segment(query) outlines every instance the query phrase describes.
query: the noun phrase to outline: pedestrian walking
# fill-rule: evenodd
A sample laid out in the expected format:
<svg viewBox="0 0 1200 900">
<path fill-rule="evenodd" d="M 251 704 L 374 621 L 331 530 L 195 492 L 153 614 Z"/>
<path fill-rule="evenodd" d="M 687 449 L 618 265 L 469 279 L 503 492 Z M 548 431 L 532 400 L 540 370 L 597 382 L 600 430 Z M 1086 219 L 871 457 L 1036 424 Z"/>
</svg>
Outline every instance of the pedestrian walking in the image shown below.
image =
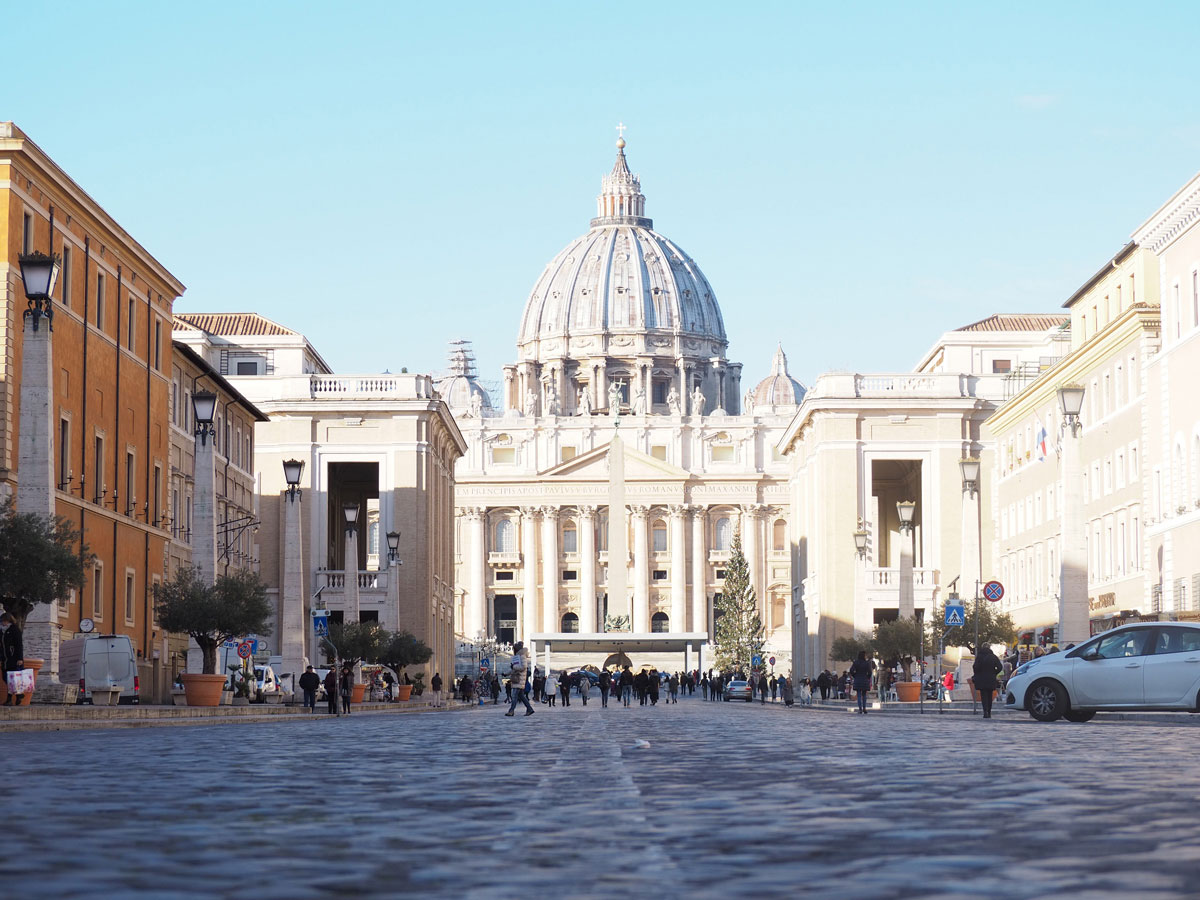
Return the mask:
<svg viewBox="0 0 1200 900">
<path fill-rule="evenodd" d="M 432 698 L 434 707 L 442 707 L 442 694 L 443 682 L 439 673 L 435 673 L 431 680 Z"/>
<path fill-rule="evenodd" d="M 612 674 L 606 669 L 600 673 L 599 680 L 600 694 L 602 703 L 602 707 L 607 709 L 610 689 L 612 685 Z"/>
<path fill-rule="evenodd" d="M 874 662 L 868 659 L 865 650 L 860 650 L 857 659 L 853 662 L 849 672 L 853 682 L 853 687 L 857 696 L 858 710 L 859 714 L 866 714 L 866 696 L 871 687 L 874 668 Z"/>
<path fill-rule="evenodd" d="M 571 679 L 569 673 L 564 670 L 560 673 L 559 680 L 559 692 L 562 702 L 562 707 L 569 707 L 570 703 Z"/>
<path fill-rule="evenodd" d="M 777 693 L 779 686 L 779 680 L 773 675 L 769 679 L 769 684 L 772 702 L 776 702 L 777 698 Z"/>
<path fill-rule="evenodd" d="M 652 705 L 656 706 L 659 698 L 661 682 L 660 675 L 657 670 L 653 669 L 646 675 L 646 684 L 648 696 Z"/>
<path fill-rule="evenodd" d="M 944 674 L 941 683 L 942 696 L 946 702 L 952 702 L 951 693 L 955 687 L 955 680 L 953 670 L 947 670 Z"/>
<path fill-rule="evenodd" d="M 588 702 L 590 691 L 590 680 L 584 670 L 580 670 L 577 674 L 578 682 L 578 690 L 584 706 L 586 706 Z"/>
<path fill-rule="evenodd" d="M 300 677 L 299 685 L 303 693 L 303 706 L 310 713 L 315 713 L 316 695 L 321 683 L 320 677 L 316 673 L 311 664 Z"/>
<path fill-rule="evenodd" d="M 700 685 L 703 699 L 708 700 L 709 684 L 709 680 L 706 674 L 701 679 Z"/>
<path fill-rule="evenodd" d="M 556 700 L 558 688 L 558 681 L 552 677 L 548 677 L 545 682 L 544 693 L 545 701 L 550 708 L 556 706 Z"/>
<path fill-rule="evenodd" d="M 769 692 L 768 681 L 765 675 L 760 675 L 759 680 L 759 687 L 761 699 L 760 702 L 764 706 L 766 702 L 768 693 Z"/>
<path fill-rule="evenodd" d="M 538 703 L 542 702 L 542 698 L 545 685 L 545 677 L 539 668 L 535 668 L 534 675 L 532 680 L 533 702 Z"/>
<path fill-rule="evenodd" d="M 493 673 L 490 677 L 489 682 L 490 691 L 493 701 L 493 705 L 497 705 L 498 703 L 501 692 L 501 685 L 499 677 L 497 674 Z"/>
<path fill-rule="evenodd" d="M 973 665 L 973 679 L 974 689 L 979 692 L 982 705 L 984 718 L 991 718 L 994 694 L 999 684 L 997 676 L 1003 669 L 1003 665 L 989 646 L 985 645 L 980 648 Z"/>
<path fill-rule="evenodd" d="M 9 672 L 19 672 L 24 669 L 23 636 L 12 615 L 7 611 L 0 615 L 0 680 L 4 680 L 7 690 L 7 676 Z M 8 692 L 4 705 L 9 706 L 20 706 L 24 694 Z"/>
<path fill-rule="evenodd" d="M 338 710 L 339 696 L 337 682 L 337 672 L 336 667 L 332 667 L 325 676 L 324 683 L 329 714 L 336 714 Z"/>
<path fill-rule="evenodd" d="M 680 682 L 679 676 L 676 674 L 672 674 L 668 680 L 669 702 L 677 705 Z"/>
<path fill-rule="evenodd" d="M 794 705 L 794 689 L 793 680 L 781 675 L 778 681 L 779 683 L 780 694 L 785 706 L 790 707 Z"/>
<path fill-rule="evenodd" d="M 518 702 L 523 703 L 526 708 L 525 716 L 534 715 L 534 710 L 528 699 L 526 682 L 528 675 L 528 653 L 525 649 L 522 641 L 518 641 L 514 646 L 514 653 L 510 666 L 510 681 L 512 693 L 512 699 L 508 710 L 504 715 L 510 717 L 515 715 L 514 711 Z"/>
<path fill-rule="evenodd" d="M 819 694 L 821 702 L 825 702 L 829 697 L 831 685 L 831 674 L 827 668 L 819 674 L 816 680 L 816 684 Z"/>
<path fill-rule="evenodd" d="M 626 665 L 620 675 L 619 682 L 623 704 L 625 707 L 629 707 L 631 703 L 635 679 L 631 671 L 630 666 Z"/>
</svg>

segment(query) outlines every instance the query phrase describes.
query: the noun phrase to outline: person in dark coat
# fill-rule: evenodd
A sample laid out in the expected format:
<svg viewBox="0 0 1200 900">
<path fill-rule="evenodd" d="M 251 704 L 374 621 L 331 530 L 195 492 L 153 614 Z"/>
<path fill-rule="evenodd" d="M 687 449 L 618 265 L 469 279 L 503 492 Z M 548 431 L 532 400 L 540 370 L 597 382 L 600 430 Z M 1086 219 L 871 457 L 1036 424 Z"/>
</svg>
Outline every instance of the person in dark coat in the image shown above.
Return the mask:
<svg viewBox="0 0 1200 900">
<path fill-rule="evenodd" d="M 849 674 L 853 681 L 853 686 L 857 696 L 858 710 L 859 714 L 866 714 L 866 696 L 872 685 L 872 678 L 875 666 L 873 661 L 868 659 L 865 650 L 860 650 L 856 659 L 849 670 Z"/>
<path fill-rule="evenodd" d="M 608 704 L 609 694 L 612 683 L 612 674 L 606 669 L 600 673 L 599 680 L 600 694 L 603 708 L 607 708 Z"/>
<path fill-rule="evenodd" d="M 646 676 L 646 687 L 648 696 L 652 705 L 657 705 L 659 697 L 661 681 L 659 673 L 653 668 Z"/>
<path fill-rule="evenodd" d="M 635 679 L 629 666 L 625 666 L 619 678 L 619 684 L 623 706 L 627 707 L 630 706 Z"/>
<path fill-rule="evenodd" d="M 828 669 L 821 671 L 816 680 L 816 683 L 819 690 L 821 702 L 823 702 L 829 699 L 830 692 L 832 685 L 832 676 Z"/>
<path fill-rule="evenodd" d="M 13 617 L 10 613 L 6 612 L 0 615 L 0 681 L 6 681 L 8 671 L 18 672 L 24 669 L 23 642 L 22 634 Z M 8 693 L 4 705 L 9 706 L 20 705 L 24 695 Z"/>
<path fill-rule="evenodd" d="M 340 676 L 339 686 L 341 693 L 343 714 L 349 715 L 351 711 L 351 704 L 354 682 L 354 669 L 350 666 L 344 666 Z"/>
<path fill-rule="evenodd" d="M 567 671 L 563 670 L 560 674 L 558 682 L 559 684 L 559 693 L 562 701 L 562 705 L 566 707 L 570 705 L 570 694 L 572 686 L 571 676 Z"/>
<path fill-rule="evenodd" d="M 299 685 L 303 692 L 303 702 L 304 706 L 310 713 L 315 712 L 316 695 L 321 682 L 319 677 L 312 666 L 308 666 L 305 672 L 300 676 Z"/>
<path fill-rule="evenodd" d="M 999 683 L 997 677 L 1003 669 L 1003 665 L 990 647 L 986 646 L 981 647 L 973 665 L 973 680 L 975 690 L 979 692 L 983 709 L 983 718 L 990 718 L 994 695 Z"/>
<path fill-rule="evenodd" d="M 634 676 L 634 687 L 639 699 L 639 705 L 646 705 L 648 692 L 648 678 L 646 673 L 643 669 Z"/>
<path fill-rule="evenodd" d="M 331 668 L 325 677 L 324 683 L 329 714 L 337 714 L 338 706 L 339 699 L 337 687 L 337 673 L 335 668 Z"/>
</svg>

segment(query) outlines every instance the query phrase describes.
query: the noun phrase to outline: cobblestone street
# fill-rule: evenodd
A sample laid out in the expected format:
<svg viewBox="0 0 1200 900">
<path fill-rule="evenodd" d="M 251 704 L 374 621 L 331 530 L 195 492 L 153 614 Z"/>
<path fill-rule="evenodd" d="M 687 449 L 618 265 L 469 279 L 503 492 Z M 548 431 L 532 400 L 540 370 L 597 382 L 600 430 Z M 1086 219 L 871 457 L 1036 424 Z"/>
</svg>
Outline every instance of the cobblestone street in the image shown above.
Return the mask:
<svg viewBox="0 0 1200 900">
<path fill-rule="evenodd" d="M 634 896 L 655 897 L 805 896 L 838 898 L 913 897 L 1185 897 L 1200 893 L 1200 823 L 1194 729 L 1172 719 L 1162 725 L 1097 720 L 1085 725 L 931 715 L 873 716 L 705 702 L 697 697 L 672 706 L 601 709 L 598 699 L 508 720 L 496 706 L 447 713 L 223 726 L 0 735 L 8 791 L 6 841 L 0 876 L 4 896 L 329 898 L 337 896 L 552 897 Z"/>
</svg>

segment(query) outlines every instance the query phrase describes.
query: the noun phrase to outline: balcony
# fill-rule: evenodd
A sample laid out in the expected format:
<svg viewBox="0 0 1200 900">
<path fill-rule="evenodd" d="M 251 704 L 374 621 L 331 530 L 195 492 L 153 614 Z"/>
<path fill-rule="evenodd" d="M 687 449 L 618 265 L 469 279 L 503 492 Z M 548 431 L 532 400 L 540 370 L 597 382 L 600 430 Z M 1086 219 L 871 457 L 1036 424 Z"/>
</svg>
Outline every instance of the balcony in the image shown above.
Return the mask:
<svg viewBox="0 0 1200 900">
<path fill-rule="evenodd" d="M 358 572 L 358 579 L 360 607 L 369 608 L 372 604 L 381 605 L 387 600 L 389 592 L 389 574 L 386 570 Z M 314 589 L 322 589 L 321 598 L 330 609 L 344 609 L 346 589 L 346 572 L 341 570 L 321 570 L 316 573 Z"/>
<path fill-rule="evenodd" d="M 488 564 L 493 567 L 500 568 L 517 568 L 521 566 L 522 562 L 522 554 L 518 551 L 492 551 L 488 553 Z"/>
<path fill-rule="evenodd" d="M 886 605 L 898 603 L 900 586 L 900 569 L 896 568 L 867 568 L 866 573 L 866 592 L 868 605 Z M 913 587 L 914 601 L 918 606 L 932 604 L 939 586 L 939 570 L 930 568 L 913 568 Z"/>
</svg>

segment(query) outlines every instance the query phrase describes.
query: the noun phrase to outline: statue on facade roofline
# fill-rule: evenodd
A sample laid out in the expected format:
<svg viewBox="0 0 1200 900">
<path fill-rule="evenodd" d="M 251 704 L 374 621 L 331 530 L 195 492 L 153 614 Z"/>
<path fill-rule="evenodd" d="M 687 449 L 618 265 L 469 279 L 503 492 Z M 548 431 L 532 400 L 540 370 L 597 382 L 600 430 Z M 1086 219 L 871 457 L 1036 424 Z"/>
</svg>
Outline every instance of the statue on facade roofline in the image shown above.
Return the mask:
<svg viewBox="0 0 1200 900">
<path fill-rule="evenodd" d="M 667 403 L 671 415 L 680 415 L 682 411 L 679 395 L 674 385 L 672 384 L 667 396 Z"/>
<path fill-rule="evenodd" d="M 581 388 L 577 407 L 580 415 L 589 416 L 592 414 L 591 396 L 590 386 L 585 385 Z"/>
<path fill-rule="evenodd" d="M 621 400 L 621 384 L 614 382 L 609 385 L 608 393 L 609 411 L 609 416 L 616 417 L 620 414 Z"/>
<path fill-rule="evenodd" d="M 702 416 L 704 411 L 705 399 L 704 394 L 698 384 L 691 395 L 691 415 L 696 416 Z"/>
</svg>

